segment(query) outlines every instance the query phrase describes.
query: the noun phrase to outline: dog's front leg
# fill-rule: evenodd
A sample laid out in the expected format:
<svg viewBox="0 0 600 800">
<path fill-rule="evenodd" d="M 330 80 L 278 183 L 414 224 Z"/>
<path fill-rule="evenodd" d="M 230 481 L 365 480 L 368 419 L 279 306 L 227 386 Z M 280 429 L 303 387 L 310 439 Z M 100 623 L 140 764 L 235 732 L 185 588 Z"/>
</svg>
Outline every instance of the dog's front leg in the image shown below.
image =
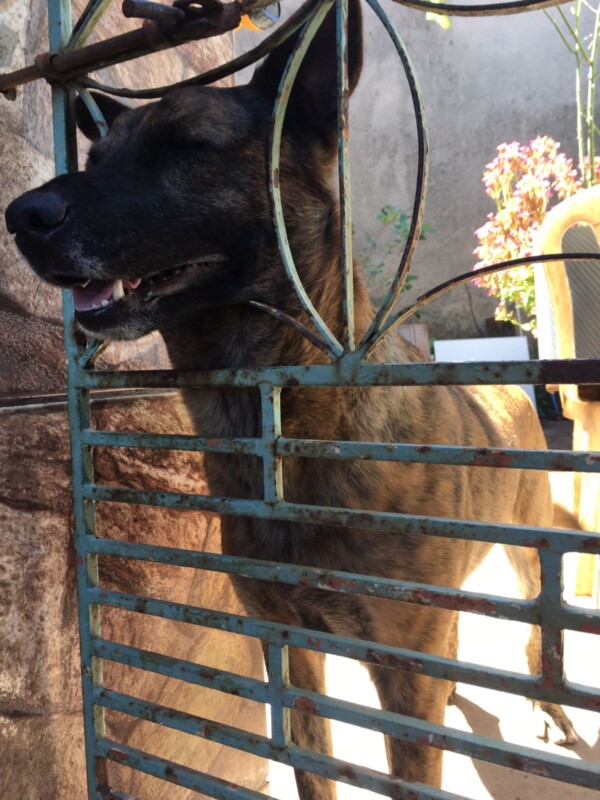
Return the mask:
<svg viewBox="0 0 600 800">
<path fill-rule="evenodd" d="M 299 747 L 328 755 L 332 755 L 332 744 L 330 724 L 329 720 L 313 714 L 294 711 L 291 718 L 292 741 Z M 325 657 L 322 653 L 295 648 L 290 648 L 290 680 L 293 685 L 304 689 L 326 695 L 325 684 Z M 311 773 L 295 770 L 298 792 L 300 800 L 336 800 L 337 794 L 335 783 Z"/>
</svg>

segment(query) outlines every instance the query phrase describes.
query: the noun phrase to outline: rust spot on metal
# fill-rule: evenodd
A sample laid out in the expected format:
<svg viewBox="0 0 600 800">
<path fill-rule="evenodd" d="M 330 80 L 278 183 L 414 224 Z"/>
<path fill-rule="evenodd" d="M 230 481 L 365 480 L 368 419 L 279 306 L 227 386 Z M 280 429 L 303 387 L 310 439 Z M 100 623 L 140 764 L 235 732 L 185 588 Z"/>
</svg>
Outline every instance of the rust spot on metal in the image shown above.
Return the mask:
<svg viewBox="0 0 600 800">
<path fill-rule="evenodd" d="M 352 579 L 348 579 L 337 576 L 331 576 L 327 578 L 327 584 L 333 589 L 340 589 L 345 588 L 356 589 L 356 580 Z"/>
<path fill-rule="evenodd" d="M 110 759 L 119 763 L 127 763 L 129 759 L 128 754 L 122 751 L 115 748 L 112 748 L 107 751 L 107 757 Z"/>
<path fill-rule="evenodd" d="M 589 623 L 585 623 L 580 626 L 580 631 L 585 633 L 596 634 L 600 631 L 600 623 L 595 623 L 591 622 Z"/>
<path fill-rule="evenodd" d="M 273 178 L 273 185 L 276 189 L 280 187 L 280 177 L 279 168 L 274 169 Z"/>
<path fill-rule="evenodd" d="M 482 448 L 478 450 L 479 455 L 474 458 L 472 462 L 472 466 L 494 466 L 506 468 L 508 467 L 512 467 L 512 455 L 505 452 L 492 451 Z"/>
<path fill-rule="evenodd" d="M 311 699 L 306 697 L 299 697 L 294 700 L 294 708 L 299 711 L 312 714 L 319 715 L 318 707 L 316 703 Z"/>
<path fill-rule="evenodd" d="M 537 548 L 541 550 L 546 550 L 550 549 L 551 545 L 550 541 L 545 537 L 537 538 L 534 543 Z"/>
<path fill-rule="evenodd" d="M 432 605 L 434 601 L 442 607 L 449 609 L 454 609 L 469 612 L 489 614 L 495 610 L 495 603 L 484 598 L 475 598 L 463 596 L 458 597 L 448 596 L 440 596 L 428 590 L 422 589 L 414 589 L 406 599 L 413 602 L 417 602 L 424 605 Z"/>
<path fill-rule="evenodd" d="M 598 536 L 594 536 L 596 537 L 591 537 L 583 540 L 582 545 L 582 549 L 589 549 L 596 550 L 598 547 L 600 541 Z"/>
<path fill-rule="evenodd" d="M 306 641 L 309 646 L 319 649 L 322 647 L 322 642 L 320 639 L 316 639 L 311 637 L 308 637 Z"/>
<path fill-rule="evenodd" d="M 82 566 L 84 562 L 83 559 L 84 558 L 80 555 L 77 555 L 76 560 L 78 566 Z"/>
<path fill-rule="evenodd" d="M 356 780 L 356 771 L 352 767 L 348 766 L 341 766 L 339 770 L 340 777 L 345 777 L 351 780 Z"/>
<path fill-rule="evenodd" d="M 164 771 L 165 775 L 170 781 L 170 782 L 174 783 L 178 785 L 180 784 L 180 780 L 173 768 L 170 766 L 166 766 Z"/>
</svg>

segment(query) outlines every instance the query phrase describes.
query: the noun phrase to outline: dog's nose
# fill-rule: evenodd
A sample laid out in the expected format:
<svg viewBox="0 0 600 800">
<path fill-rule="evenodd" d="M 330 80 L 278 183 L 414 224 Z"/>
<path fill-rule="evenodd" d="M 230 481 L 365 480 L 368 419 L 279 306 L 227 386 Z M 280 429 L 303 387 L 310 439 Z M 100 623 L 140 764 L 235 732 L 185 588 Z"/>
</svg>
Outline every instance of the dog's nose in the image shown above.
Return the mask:
<svg viewBox="0 0 600 800">
<path fill-rule="evenodd" d="M 40 239 L 46 238 L 60 228 L 67 218 L 69 207 L 65 200 L 53 192 L 32 191 L 21 196 L 12 202 L 6 210 L 5 215 L 6 226 L 9 233 Z"/>
</svg>

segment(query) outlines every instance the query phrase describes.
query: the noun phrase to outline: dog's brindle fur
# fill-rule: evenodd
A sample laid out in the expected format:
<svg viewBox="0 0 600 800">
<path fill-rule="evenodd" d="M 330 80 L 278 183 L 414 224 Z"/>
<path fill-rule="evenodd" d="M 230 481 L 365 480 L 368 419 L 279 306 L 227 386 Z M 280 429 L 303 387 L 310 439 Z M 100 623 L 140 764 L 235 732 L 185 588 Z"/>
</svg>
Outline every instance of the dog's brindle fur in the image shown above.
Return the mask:
<svg viewBox="0 0 600 800">
<path fill-rule="evenodd" d="M 108 98 L 97 98 L 110 122 L 110 135 L 92 145 L 86 172 L 60 177 L 18 199 L 7 211 L 7 222 L 25 256 L 44 279 L 68 287 L 87 279 L 143 278 L 142 286 L 113 308 L 77 313 L 80 326 L 106 339 L 132 339 L 156 329 L 163 335 L 175 368 L 202 369 L 321 363 L 324 356 L 295 332 L 247 303 L 259 299 L 302 319 L 303 313 L 278 256 L 267 191 L 267 143 L 273 96 L 291 45 L 287 42 L 268 58 L 249 86 L 227 89 L 197 87 L 173 90 L 160 101 L 130 111 Z M 437 387 L 283 390 L 283 433 L 287 437 L 501 447 L 545 448 L 544 438 L 530 402 L 518 388 Z M 293 502 L 529 525 L 551 525 L 551 503 L 547 475 L 536 472 L 412 464 L 286 459 L 284 466 L 285 499 Z M 332 19 L 328 19 L 312 46 L 291 98 L 282 147 L 281 180 L 289 239 L 303 283 L 317 308 L 338 337 L 342 328 L 338 204 L 329 186 L 335 155 L 335 91 Z M 225 553 L 459 588 L 489 548 L 476 542 L 225 516 L 221 525 Z M 423 606 L 234 578 L 237 591 L 250 615 L 451 657 L 457 654 L 457 613 Z M 186 399 L 198 433 L 216 437 L 261 436 L 258 390 L 188 391 Z M 451 685 L 446 681 L 370 664 L 369 670 L 384 708 L 442 724 Z M 260 498 L 263 492 L 261 461 L 252 457 L 205 454 L 210 491 L 223 497 Z M 442 751 L 391 738 L 387 743 L 390 771 L 400 778 L 440 786 Z M 325 692 L 323 655 L 294 648 L 290 654 L 291 679 L 294 685 L 318 692 Z M 293 713 L 292 736 L 300 746 L 331 753 L 328 723 L 316 715 Z M 535 550 L 514 548 L 508 553 L 529 598 L 539 592 L 539 566 Z M 308 773 L 296 773 L 301 800 L 333 800 L 335 784 Z M 415 361 L 415 351 L 402 338 L 390 336 L 373 357 L 383 362 Z M 147 276 L 181 265 L 199 262 L 207 255 L 218 255 L 222 261 L 205 260 L 154 291 L 155 297 L 147 301 Z M 361 275 L 355 275 L 356 327 L 360 336 L 374 317 Z M 361 69 L 360 13 L 353 6 L 349 56 L 352 89 Z M 560 706 L 544 706 L 572 742 L 576 735 Z M 535 628 L 528 651 L 531 670 L 539 669 L 539 630 Z M 79 106 L 79 125 L 90 138 L 98 138 L 92 123 Z"/>
</svg>

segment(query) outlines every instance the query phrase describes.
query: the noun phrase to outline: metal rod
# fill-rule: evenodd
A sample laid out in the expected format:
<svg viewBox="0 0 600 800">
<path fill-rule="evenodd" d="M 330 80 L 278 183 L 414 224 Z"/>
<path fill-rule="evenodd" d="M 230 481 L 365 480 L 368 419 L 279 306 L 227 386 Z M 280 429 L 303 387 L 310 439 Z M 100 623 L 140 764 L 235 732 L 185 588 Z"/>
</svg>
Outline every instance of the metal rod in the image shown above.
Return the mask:
<svg viewBox="0 0 600 800">
<path fill-rule="evenodd" d="M 256 47 L 226 63 L 186 80 L 156 88 L 135 90 L 122 87 L 113 87 L 88 78 L 83 78 L 79 81 L 85 85 L 113 95 L 128 98 L 153 99 L 161 97 L 167 92 L 173 89 L 196 85 L 206 85 L 229 76 L 242 69 L 258 61 L 286 40 L 302 27 L 310 16 L 318 0 L 307 0 L 288 20 L 277 28 L 271 35 L 267 37 Z"/>
<path fill-rule="evenodd" d="M 283 500 L 283 489 L 282 458 L 277 452 L 277 441 L 281 434 L 281 388 L 261 384 L 262 434 L 263 447 L 262 451 L 264 486 L 264 499 L 266 503 L 277 504 Z"/>
<path fill-rule="evenodd" d="M 393 0 L 397 3 L 419 11 L 425 11 L 452 16 L 474 17 L 481 16 L 497 16 L 515 14 L 547 8 L 565 4 L 570 0 L 509 0 L 509 2 L 497 2 L 486 4 L 473 4 L 473 5 L 446 3 L 439 4 L 425 0 Z"/>
<path fill-rule="evenodd" d="M 526 385 L 555 383 L 574 384 L 598 384 L 598 361 L 594 359 L 561 359 L 536 361 L 447 363 L 443 362 L 424 362 L 396 364 L 357 363 L 353 360 L 344 359 L 334 365 L 290 366 L 263 368 L 259 373 L 250 369 L 225 369 L 210 371 L 178 370 L 133 370 L 80 372 L 79 385 L 83 388 L 136 388 L 140 387 L 191 388 L 211 388 L 217 390 L 222 387 L 255 388 L 258 373 L 262 381 L 283 387 L 320 387 L 472 385 Z"/>
<path fill-rule="evenodd" d="M 553 552 L 576 552 L 600 554 L 600 536 L 589 532 L 518 525 L 506 525 L 470 520 L 312 505 L 283 501 L 272 505 L 261 500 L 240 499 L 206 495 L 151 491 L 105 486 L 89 483 L 83 487 L 83 496 L 90 500 L 120 503 L 129 503 L 186 510 L 202 510 L 228 515 L 288 521 L 314 525 L 336 526 L 368 530 L 378 530 L 395 533 L 442 537 L 505 544 L 547 550 L 552 546 Z"/>
<path fill-rule="evenodd" d="M 89 0 L 81 15 L 73 27 L 72 33 L 68 41 L 63 49 L 64 53 L 70 51 L 82 46 L 92 32 L 97 23 L 113 0 Z"/>
<path fill-rule="evenodd" d="M 338 175 L 340 206 L 340 215 L 341 269 L 344 298 L 343 303 L 343 315 L 344 321 L 343 340 L 345 351 L 353 351 L 355 346 L 354 270 L 353 265 L 351 196 L 349 149 L 349 86 L 348 63 L 348 0 L 336 0 L 337 109 L 338 161 Z"/>
<path fill-rule="evenodd" d="M 115 557 L 218 572 L 290 585 L 299 585 L 332 592 L 355 595 L 359 594 L 466 612 L 531 624 L 538 624 L 540 616 L 536 600 L 517 600 L 401 580 L 254 559 L 128 542 L 119 542 L 102 538 L 89 538 L 88 550 L 102 556 Z M 564 610 L 566 619 L 565 627 L 575 630 L 588 630 L 595 619 L 600 634 L 599 612 L 572 607 Z"/>
<path fill-rule="evenodd" d="M 269 701 L 271 712 L 271 741 L 273 746 L 277 748 L 285 748 L 291 746 L 291 724 L 290 707 L 285 704 L 284 691 L 290 686 L 289 661 L 289 646 L 276 643 L 268 643 L 268 673 Z"/>
<path fill-rule="evenodd" d="M 282 75 L 272 113 L 272 126 L 269 147 L 269 191 L 279 251 L 287 274 L 293 286 L 300 303 L 323 338 L 328 348 L 329 355 L 333 358 L 341 356 L 344 351 L 342 346 L 323 319 L 307 294 L 297 270 L 287 234 L 281 197 L 280 154 L 283 126 L 288 103 L 296 77 L 312 41 L 327 14 L 333 6 L 336 0 L 319 0 L 312 17 L 300 34 Z"/>
<path fill-rule="evenodd" d="M 269 800 L 268 796 L 215 777 L 123 744 L 104 739 L 99 740 L 95 748 L 95 753 L 103 759 L 110 760 L 175 785 L 187 788 L 217 800 Z M 110 699 L 119 696 L 118 694 L 105 692 L 102 699 L 106 707 L 110 707 Z M 113 797 L 112 791 L 106 786 L 97 796 L 99 800 L 105 797 Z M 170 728 L 167 723 L 160 722 Z"/>
<path fill-rule="evenodd" d="M 461 274 L 442 283 L 422 295 L 410 306 L 402 310 L 390 320 L 379 331 L 374 338 L 367 342 L 365 336 L 365 347 L 362 352 L 363 357 L 373 350 L 374 346 L 383 339 L 395 328 L 428 304 L 452 289 L 476 279 L 482 276 L 509 270 L 516 266 L 531 265 L 538 263 L 546 264 L 557 262 L 600 261 L 600 253 L 568 253 L 536 255 L 509 260 Z M 548 380 L 548 383 L 561 382 Z"/>
<path fill-rule="evenodd" d="M 91 45 L 61 53 L 53 51 L 37 58 L 35 64 L 23 69 L 0 76 L 0 93 L 43 77 L 52 83 L 68 81 L 92 71 L 185 43 L 223 34 L 238 27 L 241 19 L 240 4 L 234 1 L 227 4 L 220 11 L 208 10 L 205 18 L 191 20 L 173 31 L 166 31 L 156 22 L 147 20 L 142 27 Z"/>
<path fill-rule="evenodd" d="M 91 587 L 86 594 L 89 602 L 166 619 L 252 637 L 264 642 L 303 648 L 323 653 L 341 656 L 392 669 L 398 669 L 439 679 L 463 682 L 508 693 L 518 694 L 535 699 L 563 703 L 594 711 L 600 710 L 600 690 L 567 683 L 561 688 L 549 687 L 538 677 L 393 646 L 254 618 L 178 603 Z"/>
<path fill-rule="evenodd" d="M 366 343 L 377 338 L 377 334 L 386 321 L 406 281 L 421 232 L 424 210 L 429 168 L 428 155 L 429 148 L 423 100 L 414 68 L 406 47 L 393 24 L 377 0 L 367 0 L 389 35 L 401 61 L 409 88 L 414 111 L 417 137 L 417 173 L 411 221 L 400 263 L 391 285 L 381 305 L 360 344 L 359 350 L 364 351 Z"/>
<path fill-rule="evenodd" d="M 168 26 L 176 26 L 185 23 L 188 18 L 186 14 L 182 9 L 156 2 L 150 2 L 147 0 L 123 0 L 122 5 L 122 11 L 124 16 L 128 18 L 133 18 L 153 20 Z"/>
<path fill-rule="evenodd" d="M 600 452 L 544 450 L 505 449 L 414 444 L 294 439 L 279 437 L 275 445 L 275 452 L 280 456 L 339 459 L 461 465 L 475 467 L 595 473 L 600 472 Z M 83 431 L 82 442 L 96 446 L 168 449 L 187 451 L 262 455 L 266 449 L 262 438 L 248 438 L 218 439 L 188 435 L 158 434 L 90 430 Z M 118 399 L 123 395 L 112 395 L 110 399 Z"/>
</svg>

